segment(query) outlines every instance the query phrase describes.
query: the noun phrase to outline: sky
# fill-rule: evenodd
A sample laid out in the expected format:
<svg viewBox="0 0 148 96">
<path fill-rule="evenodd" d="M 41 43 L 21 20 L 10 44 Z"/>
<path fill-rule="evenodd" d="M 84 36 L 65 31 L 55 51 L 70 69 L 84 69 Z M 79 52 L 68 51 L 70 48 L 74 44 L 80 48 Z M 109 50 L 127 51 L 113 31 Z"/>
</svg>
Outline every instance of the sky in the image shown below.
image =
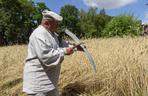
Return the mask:
<svg viewBox="0 0 148 96">
<path fill-rule="evenodd" d="M 105 9 L 106 13 L 107 14 L 111 16 L 116 16 L 121 14 L 128 13 L 132 14 L 140 20 L 142 20 L 142 23 L 148 23 L 148 5 L 146 5 L 148 2 L 148 0 L 33 0 L 36 2 L 44 2 L 48 8 L 57 13 L 60 13 L 61 6 L 62 7 L 67 4 L 73 5 L 78 9 L 80 10 L 81 9 L 88 11 L 89 8 L 92 7 L 96 7 L 98 8 L 98 12 L 103 8 Z"/>
</svg>

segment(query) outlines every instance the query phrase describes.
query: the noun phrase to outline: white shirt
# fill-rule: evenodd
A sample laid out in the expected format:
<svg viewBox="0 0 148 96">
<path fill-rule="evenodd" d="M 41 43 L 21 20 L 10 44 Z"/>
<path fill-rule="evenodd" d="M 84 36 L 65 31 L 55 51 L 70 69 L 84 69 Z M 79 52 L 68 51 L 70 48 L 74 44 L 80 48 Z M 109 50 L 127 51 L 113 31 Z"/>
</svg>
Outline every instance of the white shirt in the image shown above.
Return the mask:
<svg viewBox="0 0 148 96">
<path fill-rule="evenodd" d="M 34 30 L 29 39 L 28 52 L 28 57 L 27 55 L 26 63 L 24 67 L 23 85 L 23 91 L 27 93 L 28 93 L 47 92 L 56 88 L 57 88 L 58 78 L 59 80 L 60 68 L 61 64 L 64 59 L 64 49 L 59 47 L 59 42 L 56 34 L 54 33 L 48 32 L 44 27 L 40 25 L 39 27 Z M 67 46 L 66 44 L 65 46 Z"/>
</svg>

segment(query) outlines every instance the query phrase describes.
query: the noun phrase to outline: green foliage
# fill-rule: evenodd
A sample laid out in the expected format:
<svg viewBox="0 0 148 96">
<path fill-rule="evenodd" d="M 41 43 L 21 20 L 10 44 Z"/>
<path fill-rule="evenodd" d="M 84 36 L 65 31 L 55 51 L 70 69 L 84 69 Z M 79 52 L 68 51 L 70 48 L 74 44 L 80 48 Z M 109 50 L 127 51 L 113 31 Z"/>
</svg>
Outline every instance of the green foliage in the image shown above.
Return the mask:
<svg viewBox="0 0 148 96">
<path fill-rule="evenodd" d="M 128 15 L 126 14 L 114 17 L 108 16 L 105 11 L 105 9 L 100 10 L 99 14 L 98 12 L 97 14 L 97 8 L 90 8 L 87 12 L 83 10 L 79 11 L 75 6 L 71 5 L 66 5 L 61 8 L 60 15 L 64 18 L 62 22 L 60 24 L 59 30 L 61 31 L 62 29 L 67 28 L 69 29 L 80 38 L 83 37 L 88 38 L 109 37 L 118 36 L 122 37 L 126 35 L 130 35 L 132 36 L 139 35 L 139 32 L 141 32 L 141 21 L 140 21 L 132 15 Z M 45 5 L 46 4 L 41 2 L 35 3 L 31 0 L 0 0 L 0 45 L 3 44 L 7 44 L 24 43 L 28 40 L 31 33 L 40 23 L 42 18 L 41 12 L 45 9 L 51 10 Z"/>
<path fill-rule="evenodd" d="M 8 43 L 19 42 L 19 38 L 22 31 L 23 32 L 22 30 L 26 28 L 24 22 L 27 22 L 26 18 L 29 18 L 24 16 L 28 16 L 29 15 L 25 15 L 25 10 L 28 12 L 30 12 L 30 9 L 29 8 L 25 9 L 24 9 L 25 6 L 29 4 L 29 2 L 25 3 L 27 2 L 23 2 L 26 0 L 1 0 L 0 10 L 1 18 L 0 23 L 1 21 L 0 29 L 1 27 L 0 33 L 2 37 L 2 40 L 6 42 L 4 43 Z M 23 10 L 20 10 L 21 9 Z"/>
<path fill-rule="evenodd" d="M 96 15 L 94 23 L 95 25 L 96 30 L 97 28 L 97 34 L 96 35 L 97 37 L 101 37 L 102 32 L 105 26 L 112 18 L 112 17 L 105 14 L 101 14 L 103 13 Z"/>
<path fill-rule="evenodd" d="M 141 26 L 141 22 L 136 18 L 132 15 L 124 14 L 123 15 L 119 15 L 119 16 L 113 18 L 105 27 L 102 33 L 102 36 L 107 37 L 119 36 L 121 37 L 129 35 L 131 36 L 135 36 L 139 35 L 141 31 L 140 32 Z"/>
<path fill-rule="evenodd" d="M 0 22 L 0 45 L 4 43 L 4 39 L 6 38 L 5 33 L 9 28 L 8 27 L 7 23 L 5 22 L 8 22 L 10 17 L 11 16 L 6 15 L 9 14 L 3 11 L 5 10 L 0 9 L 0 19 L 1 17 Z"/>
<path fill-rule="evenodd" d="M 82 33 L 83 31 L 84 37 L 89 38 L 97 38 L 101 36 L 101 33 L 104 28 L 104 26 L 113 18 L 107 15 L 106 14 L 104 9 L 101 10 L 99 15 L 98 13 L 97 15 L 96 10 L 98 9 L 94 8 L 90 8 L 88 12 L 86 12 L 83 10 L 80 11 L 80 22 L 78 23 L 80 27 L 81 31 Z"/>
<path fill-rule="evenodd" d="M 79 17 L 78 19 L 79 13 L 79 12 L 77 8 L 75 6 L 71 5 L 66 5 L 62 7 L 60 13 L 60 14 L 63 18 L 63 20 L 60 25 L 61 28 L 68 28 L 69 29 L 77 35 L 77 36 L 80 35 L 79 30 L 79 26 L 78 28 L 77 24 L 79 21 Z"/>
<path fill-rule="evenodd" d="M 33 0 L 0 0 L 0 33 L 0 45 L 3 44 L 8 44 L 21 43 L 25 43 L 28 39 L 33 29 L 33 28 L 37 26 L 39 21 L 41 20 L 41 10 L 47 8 L 44 3 L 40 3 L 34 4 L 35 3 L 31 1 Z M 34 22 L 37 21 L 37 23 Z"/>
<path fill-rule="evenodd" d="M 36 26 L 40 24 L 41 23 L 42 15 L 43 14 L 41 14 L 44 9 L 46 9 L 51 10 L 44 4 L 46 3 L 40 2 L 39 2 L 35 4 L 33 3 L 34 8 L 33 17 L 33 21 L 36 21 Z"/>
<path fill-rule="evenodd" d="M 95 27 L 94 22 L 95 18 L 94 18 L 96 15 L 96 9 L 90 8 L 92 9 L 89 9 L 88 13 L 83 10 L 80 11 L 80 23 L 79 21 L 78 26 L 80 26 L 81 31 L 84 37 L 88 38 L 92 38 L 93 36 L 93 34 L 94 36 L 97 31 Z"/>
<path fill-rule="evenodd" d="M 99 14 L 102 15 L 106 15 L 105 9 L 103 7 L 102 11 L 101 9 Z"/>
</svg>

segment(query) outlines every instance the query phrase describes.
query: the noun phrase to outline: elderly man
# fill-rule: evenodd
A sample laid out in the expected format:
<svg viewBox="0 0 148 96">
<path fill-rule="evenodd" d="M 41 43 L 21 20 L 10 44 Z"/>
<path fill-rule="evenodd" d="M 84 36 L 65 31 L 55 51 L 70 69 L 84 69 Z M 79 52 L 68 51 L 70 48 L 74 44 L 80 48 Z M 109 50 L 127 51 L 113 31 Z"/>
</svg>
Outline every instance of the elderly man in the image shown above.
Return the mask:
<svg viewBox="0 0 148 96">
<path fill-rule="evenodd" d="M 59 21 L 62 21 L 63 18 L 59 15 L 51 11 L 46 11 L 48 10 L 44 11 L 43 10 L 42 16 L 43 14 L 43 18 L 40 25 L 34 30 L 29 39 L 28 51 L 28 55 L 26 59 L 26 63 L 24 67 L 23 86 L 23 91 L 29 96 L 59 96 L 58 90 L 57 87 L 60 71 L 60 67 L 62 62 L 64 59 L 64 55 L 70 55 L 73 53 L 73 49 L 72 47 L 68 47 L 68 44 L 63 41 L 61 41 L 63 46 L 58 46 L 60 45 L 58 39 L 56 32 L 55 34 L 58 24 Z"/>
</svg>

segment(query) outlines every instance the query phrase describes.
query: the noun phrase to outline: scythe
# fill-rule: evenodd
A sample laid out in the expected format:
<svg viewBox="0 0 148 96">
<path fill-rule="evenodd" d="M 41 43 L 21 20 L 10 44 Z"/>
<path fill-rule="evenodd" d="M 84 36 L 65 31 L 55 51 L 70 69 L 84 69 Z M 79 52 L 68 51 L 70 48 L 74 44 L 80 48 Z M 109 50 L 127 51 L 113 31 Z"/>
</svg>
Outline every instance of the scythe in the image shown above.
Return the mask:
<svg viewBox="0 0 148 96">
<path fill-rule="evenodd" d="M 96 73 L 96 65 L 91 55 L 87 49 L 88 48 L 84 48 L 86 47 L 82 44 L 79 43 L 82 43 L 81 42 L 78 38 L 77 36 L 67 29 L 65 29 L 65 33 L 73 39 L 77 44 L 80 44 L 80 46 L 83 48 L 84 52 L 85 55 L 92 67 L 94 73 Z"/>
</svg>

